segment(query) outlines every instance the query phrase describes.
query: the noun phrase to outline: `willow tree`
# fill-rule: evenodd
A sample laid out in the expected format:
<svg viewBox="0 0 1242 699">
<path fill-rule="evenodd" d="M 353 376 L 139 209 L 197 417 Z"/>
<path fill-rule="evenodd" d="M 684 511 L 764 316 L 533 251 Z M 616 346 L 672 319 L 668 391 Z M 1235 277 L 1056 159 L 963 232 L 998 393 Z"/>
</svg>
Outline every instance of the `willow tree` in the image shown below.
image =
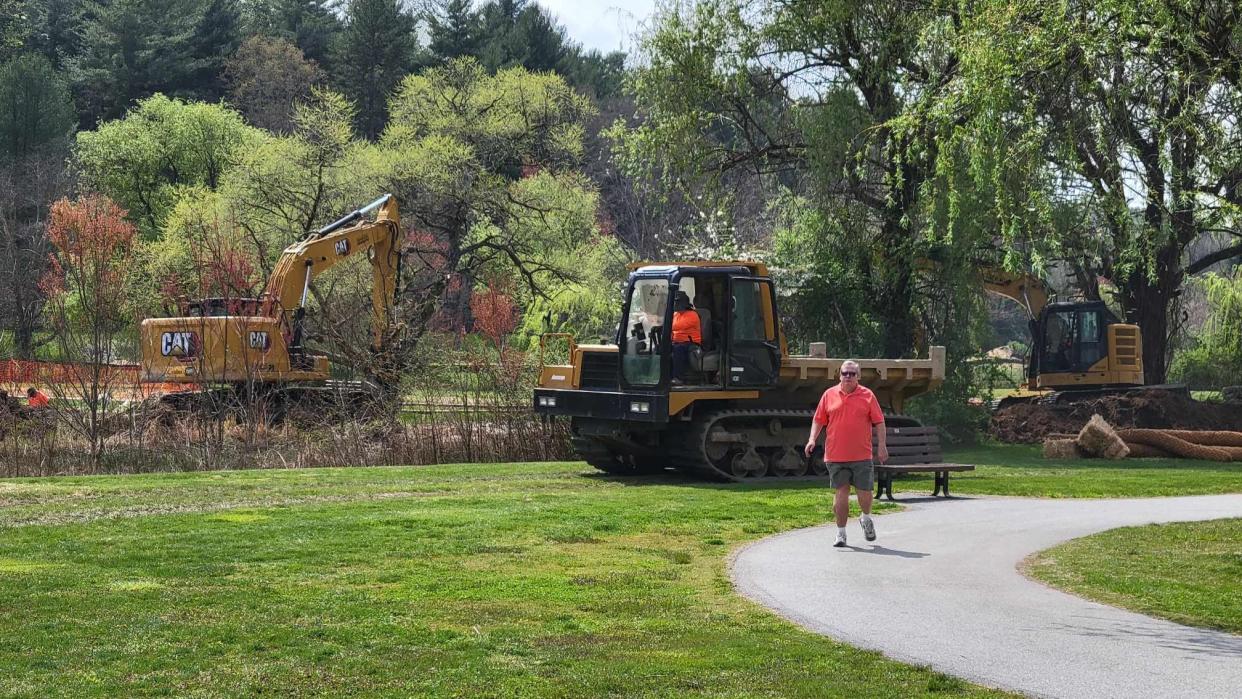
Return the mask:
<svg viewBox="0 0 1242 699">
<path fill-rule="evenodd" d="M 874 329 L 864 348 L 893 358 L 911 353 L 919 320 L 918 259 L 926 253 L 926 226 L 919 195 L 932 173 L 933 152 L 911 146 L 922 135 L 912 128 L 899 128 L 924 93 L 938 89 L 954 66 L 941 35 L 952 33 L 956 16 L 933 3 L 886 0 L 860 2 L 701 0 L 691 5 L 673 5 L 662 12 L 641 45 L 641 63 L 631 84 L 646 122 L 623 134 L 628 164 L 655 168 L 669 181 L 686 189 L 730 196 L 729 176 L 744 170 L 796 196 L 780 198 L 778 205 L 796 204 L 790 231 L 800 231 L 806 275 L 821 282 L 841 271 L 861 285 L 852 294 L 868 301 L 840 324 L 855 333 L 860 322 Z"/>
<path fill-rule="evenodd" d="M 1242 142 L 1236 119 L 1242 103 L 1242 6 L 1228 0 L 1104 0 L 1097 2 L 990 0 L 974 4 L 962 20 L 956 43 L 961 62 L 952 89 L 943 93 L 927 112 L 944 128 L 936 133 L 941 172 L 968 173 L 974 183 L 988 183 L 995 195 L 989 206 L 1006 245 L 1066 259 L 1088 295 L 1098 293 L 1101 277 L 1112 281 L 1127 319 L 1142 326 L 1145 376 L 1149 383 L 1164 381 L 1178 318 L 1177 298 L 1188 276 L 1242 253 L 1242 235 L 1236 222 L 1242 199 Z M 1210 253 L 1192 258 L 1191 249 L 1208 249 Z"/>
</svg>

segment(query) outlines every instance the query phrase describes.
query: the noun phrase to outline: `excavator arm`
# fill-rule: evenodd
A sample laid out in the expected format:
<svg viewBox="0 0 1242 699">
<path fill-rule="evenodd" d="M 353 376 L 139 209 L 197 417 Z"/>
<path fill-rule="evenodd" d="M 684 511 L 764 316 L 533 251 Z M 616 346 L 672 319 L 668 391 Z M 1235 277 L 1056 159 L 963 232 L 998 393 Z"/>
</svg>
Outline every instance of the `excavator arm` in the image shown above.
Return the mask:
<svg viewBox="0 0 1242 699">
<path fill-rule="evenodd" d="M 273 305 L 272 314 L 279 316 L 291 335 L 291 346 L 301 346 L 301 321 L 304 316 L 310 285 L 313 279 L 338 263 L 361 253 L 369 253 L 373 274 L 372 297 L 372 318 L 373 346 L 379 350 L 387 322 L 387 315 L 394 301 L 397 279 L 400 231 L 398 205 L 394 197 L 390 193 L 314 232 L 304 240 L 284 250 L 274 269 L 264 294 L 265 302 Z M 364 220 L 373 211 L 377 211 L 375 221 Z"/>
<path fill-rule="evenodd" d="M 1013 273 L 994 268 L 984 268 L 981 272 L 982 281 L 986 290 L 1011 299 L 1019 303 L 1027 311 L 1029 320 L 1037 319 L 1043 308 L 1047 305 L 1049 296 L 1046 284 L 1038 278 L 1026 273 Z"/>
</svg>

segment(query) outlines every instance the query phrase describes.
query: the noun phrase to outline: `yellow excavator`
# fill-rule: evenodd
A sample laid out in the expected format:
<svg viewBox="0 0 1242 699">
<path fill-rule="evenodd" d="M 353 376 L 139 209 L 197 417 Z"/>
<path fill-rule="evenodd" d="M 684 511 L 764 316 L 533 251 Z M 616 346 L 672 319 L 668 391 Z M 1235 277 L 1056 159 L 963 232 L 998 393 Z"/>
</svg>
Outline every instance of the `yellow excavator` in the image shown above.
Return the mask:
<svg viewBox="0 0 1242 699">
<path fill-rule="evenodd" d="M 749 261 L 723 262 L 644 263 L 631 266 L 616 336 L 610 345 L 579 345 L 567 334 L 546 334 L 545 343 L 558 335 L 569 344 L 567 363 L 544 364 L 532 403 L 538 414 L 569 418 L 572 444 L 580 457 L 604 472 L 621 475 L 648 473 L 671 467 L 699 476 L 725 480 L 826 475 L 821 452 L 808 459 L 802 453 L 814 408 L 823 391 L 838 381 L 843 358 L 829 358 L 817 342 L 806 356 L 791 355 L 781 328 L 774 285 L 764 264 Z M 908 398 L 933 390 L 944 381 L 945 348 L 932 346 L 927 359 L 861 359 L 861 382 L 873 390 L 885 411 L 889 432 L 890 464 L 940 462 L 936 431 L 901 413 Z M 698 316 L 702 342 L 690 354 L 684 376 L 675 381 L 671 334 L 675 302 L 685 296 Z"/>
<path fill-rule="evenodd" d="M 1043 281 L 1031 275 L 986 268 L 981 273 L 984 289 L 1018 302 L 1027 313 L 1031 340 L 1025 390 L 1030 391 L 1084 391 L 1139 387 L 1144 385 L 1140 326 L 1121 322 L 1101 301 L 1074 301 L 1049 303 L 1049 292 Z"/>
<path fill-rule="evenodd" d="M 259 389 L 322 386 L 330 377 L 328 357 L 314 354 L 305 345 L 305 321 L 310 284 L 316 277 L 342 261 L 361 254 L 369 256 L 373 277 L 371 317 L 374 348 L 379 349 L 395 294 L 398 273 L 400 229 L 398 205 L 393 195 L 386 195 L 310 234 L 303 240 L 285 249 L 277 262 L 261 296 L 257 298 L 210 298 L 182 303 L 181 317 L 145 319 L 140 330 L 143 381 L 186 385 L 190 388 L 246 387 Z"/>
</svg>

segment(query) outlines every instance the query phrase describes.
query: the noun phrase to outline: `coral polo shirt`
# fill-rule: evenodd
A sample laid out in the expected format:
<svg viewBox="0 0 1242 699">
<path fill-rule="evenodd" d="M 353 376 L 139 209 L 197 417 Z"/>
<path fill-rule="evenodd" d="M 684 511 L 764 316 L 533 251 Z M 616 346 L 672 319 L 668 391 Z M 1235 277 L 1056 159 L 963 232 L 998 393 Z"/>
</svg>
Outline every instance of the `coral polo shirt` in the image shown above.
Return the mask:
<svg viewBox="0 0 1242 699">
<path fill-rule="evenodd" d="M 873 459 L 872 426 L 884 422 L 883 413 L 872 391 L 860 385 L 851 393 L 844 393 L 838 385 L 827 389 L 821 397 L 813 418 L 815 423 L 826 426 L 825 462 L 843 462 L 868 461 Z"/>
</svg>

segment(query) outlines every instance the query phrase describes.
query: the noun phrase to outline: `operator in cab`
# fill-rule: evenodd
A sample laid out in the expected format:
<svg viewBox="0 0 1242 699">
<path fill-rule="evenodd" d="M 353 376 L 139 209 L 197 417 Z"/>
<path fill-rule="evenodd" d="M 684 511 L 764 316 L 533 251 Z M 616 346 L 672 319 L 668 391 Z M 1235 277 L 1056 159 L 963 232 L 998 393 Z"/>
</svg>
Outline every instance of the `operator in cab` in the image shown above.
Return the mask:
<svg viewBox="0 0 1242 699">
<path fill-rule="evenodd" d="M 694 310 L 687 294 L 683 291 L 678 291 L 675 299 L 672 326 L 672 384 L 682 384 L 686 381 L 690 360 L 690 355 L 693 348 L 701 345 L 702 339 L 699 316 Z"/>
</svg>

